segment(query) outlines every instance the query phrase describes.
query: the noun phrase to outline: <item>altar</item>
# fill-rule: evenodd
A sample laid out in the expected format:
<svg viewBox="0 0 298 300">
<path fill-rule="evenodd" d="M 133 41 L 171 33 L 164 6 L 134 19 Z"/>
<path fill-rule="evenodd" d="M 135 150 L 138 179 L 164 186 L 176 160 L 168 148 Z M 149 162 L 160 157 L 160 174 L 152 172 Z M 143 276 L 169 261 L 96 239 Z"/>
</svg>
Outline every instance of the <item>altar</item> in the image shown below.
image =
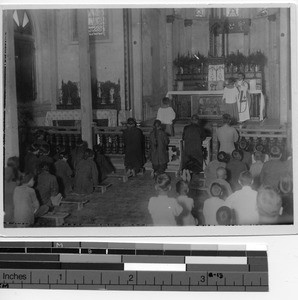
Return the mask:
<svg viewBox="0 0 298 300">
<path fill-rule="evenodd" d="M 221 119 L 221 117 L 224 112 L 224 105 L 222 99 L 223 94 L 223 90 L 212 90 L 208 91 L 169 91 L 166 96 L 172 99 L 172 106 L 176 113 L 176 119 L 186 119 L 190 118 L 194 114 L 198 114 L 201 119 L 207 119 L 212 120 Z M 250 98 L 250 115 L 251 119 L 256 120 L 262 121 L 264 119 L 265 111 L 265 103 L 264 96 L 261 90 L 249 90 Z"/>
</svg>

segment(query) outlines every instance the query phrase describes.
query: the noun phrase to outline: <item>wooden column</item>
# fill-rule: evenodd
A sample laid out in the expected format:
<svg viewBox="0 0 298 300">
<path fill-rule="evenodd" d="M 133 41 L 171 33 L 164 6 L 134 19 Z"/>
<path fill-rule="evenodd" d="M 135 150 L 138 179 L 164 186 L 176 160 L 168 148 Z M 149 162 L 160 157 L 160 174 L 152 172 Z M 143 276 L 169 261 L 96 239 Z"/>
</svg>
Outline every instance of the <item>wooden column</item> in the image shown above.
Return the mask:
<svg viewBox="0 0 298 300">
<path fill-rule="evenodd" d="M 169 17 L 167 17 L 166 30 L 166 49 L 167 57 L 166 55 L 167 61 L 167 90 L 169 91 L 173 90 L 174 81 L 173 74 L 173 25 L 174 19 Z M 168 10 L 169 15 L 170 17 L 171 10 Z"/>
<path fill-rule="evenodd" d="M 217 159 L 218 149 L 218 145 L 217 132 L 218 124 L 216 123 L 212 123 L 212 147 L 211 145 L 212 157 L 211 155 L 212 159 L 210 160 L 215 160 Z"/>
<path fill-rule="evenodd" d="M 279 65 L 278 67 L 279 60 L 277 57 L 277 38 L 278 34 L 276 28 L 276 15 L 272 15 L 268 17 L 269 25 L 269 30 L 268 35 L 269 39 L 268 48 L 268 57 L 267 61 L 268 71 L 267 81 L 268 87 L 268 94 L 270 101 L 271 111 L 271 115 L 273 118 L 278 120 L 280 118 L 279 107 L 279 75 L 278 77 L 279 71 Z"/>
<path fill-rule="evenodd" d="M 6 163 L 7 159 L 12 156 L 19 156 L 19 149 L 18 126 L 17 101 L 16 88 L 15 65 L 15 56 L 14 35 L 14 31 L 13 10 L 5 10 L 4 13 L 4 34 L 3 38 L 4 44 L 4 50 L 6 46 L 6 56 L 4 51 L 4 64 L 6 64 L 5 81 L 4 113 L 5 117 L 5 152 L 4 163 Z"/>
<path fill-rule="evenodd" d="M 58 82 L 58 67 L 57 46 L 57 31 L 56 14 L 56 10 L 48 10 L 47 13 L 50 25 L 49 32 L 49 39 L 51 50 L 50 52 L 51 58 L 52 63 L 50 67 L 51 77 L 51 109 L 56 111 L 56 107 L 59 95 L 58 91 L 60 83 L 62 82 Z"/>
<path fill-rule="evenodd" d="M 143 82 L 142 71 L 143 73 L 142 67 L 143 63 L 142 58 L 142 37 L 141 39 L 142 31 L 142 9 L 133 9 L 131 14 L 132 30 L 132 48 L 133 66 L 132 70 L 133 86 L 132 97 L 133 117 L 139 120 L 143 119 L 142 113 L 143 91 L 142 86 Z"/>
<path fill-rule="evenodd" d="M 280 73 L 279 71 L 280 76 L 279 80 L 280 86 L 280 122 L 283 123 L 287 122 L 288 116 L 288 108 L 291 95 L 290 92 L 291 87 L 290 80 L 290 38 L 289 21 L 289 17 L 290 17 L 288 8 L 280 8 L 280 49 L 279 53 L 280 65 Z"/>
<path fill-rule="evenodd" d="M 250 47 L 250 42 L 249 33 L 245 33 L 244 36 L 244 52 L 243 54 L 247 56 L 249 55 Z"/>
<path fill-rule="evenodd" d="M 92 149 L 92 124 L 93 120 L 92 115 L 92 105 L 91 82 L 90 59 L 89 41 L 88 26 L 88 15 L 86 9 L 79 9 L 77 16 L 78 33 L 79 51 L 79 68 L 80 76 L 81 98 L 81 119 L 82 139 L 88 143 L 88 147 Z"/>
</svg>

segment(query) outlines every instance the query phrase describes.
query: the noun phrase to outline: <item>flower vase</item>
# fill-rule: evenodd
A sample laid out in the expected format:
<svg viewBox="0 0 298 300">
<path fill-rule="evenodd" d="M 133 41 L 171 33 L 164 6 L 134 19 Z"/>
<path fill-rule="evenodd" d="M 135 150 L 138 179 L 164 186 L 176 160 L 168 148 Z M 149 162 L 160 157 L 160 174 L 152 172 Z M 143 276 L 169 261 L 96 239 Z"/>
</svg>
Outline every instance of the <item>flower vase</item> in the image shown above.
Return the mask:
<svg viewBox="0 0 298 300">
<path fill-rule="evenodd" d="M 71 97 L 69 96 L 68 98 L 67 105 L 72 105 Z"/>
</svg>

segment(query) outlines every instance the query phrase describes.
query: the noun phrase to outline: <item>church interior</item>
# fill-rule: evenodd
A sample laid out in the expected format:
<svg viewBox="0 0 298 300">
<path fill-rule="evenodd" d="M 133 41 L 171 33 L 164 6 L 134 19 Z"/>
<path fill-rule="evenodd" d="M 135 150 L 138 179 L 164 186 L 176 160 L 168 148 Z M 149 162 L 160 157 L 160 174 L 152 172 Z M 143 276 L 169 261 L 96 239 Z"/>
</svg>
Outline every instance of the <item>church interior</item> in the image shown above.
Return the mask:
<svg viewBox="0 0 298 300">
<path fill-rule="evenodd" d="M 291 11 L 289 7 L 261 7 L 241 8 L 228 7 L 148 8 L 37 9 L 9 9 L 3 11 L 3 71 L 4 93 L 3 104 L 5 144 L 3 163 L 4 170 L 10 157 L 19 158 L 17 172 L 24 175 L 27 163 L 26 156 L 38 144 L 49 148 L 49 156 L 59 155 L 58 148 L 72 154 L 79 142 L 84 141 L 90 149 L 98 148 L 100 153 L 114 170 L 103 175 L 91 193 L 61 195 L 57 204 L 30 223 L 30 227 L 81 226 L 141 226 L 154 225 L 148 209 L 148 200 L 156 194 L 155 182 L 152 178 L 152 164 L 150 160 L 150 139 L 153 126 L 164 97 L 168 97 L 175 114 L 173 125 L 174 132 L 169 138 L 167 172 L 172 181 L 171 197 L 177 197 L 175 185 L 182 177 L 181 167 L 184 149 L 183 136 L 184 129 L 196 114 L 206 136 L 202 144 L 204 151 L 203 170 L 196 176 L 188 177 L 189 189 L 188 196 L 193 199 L 192 213 L 198 226 L 205 225 L 202 210 L 208 194 L 204 171 L 209 163 L 217 159 L 220 147 L 217 133 L 226 112 L 223 98 L 224 88 L 229 80 L 237 80 L 239 73 L 243 74 L 248 86 L 249 101 L 247 106 L 249 117 L 242 122 L 236 122 L 231 125 L 238 133 L 237 145 L 245 144 L 243 149 L 252 157 L 256 149 L 266 156 L 272 147 L 276 147 L 281 151 L 280 160 L 286 165 L 290 179 L 281 187 L 283 208 L 287 212 L 286 223 L 293 223 L 292 137 L 291 30 Z M 125 144 L 123 133 L 129 118 L 133 118 L 144 136 L 144 153 L 146 160 L 140 174 L 128 173 L 125 166 Z M 14 227 L 13 212 L 17 210 L 13 188 L 21 183 L 12 183 L 4 177 L 4 227 Z"/>
</svg>

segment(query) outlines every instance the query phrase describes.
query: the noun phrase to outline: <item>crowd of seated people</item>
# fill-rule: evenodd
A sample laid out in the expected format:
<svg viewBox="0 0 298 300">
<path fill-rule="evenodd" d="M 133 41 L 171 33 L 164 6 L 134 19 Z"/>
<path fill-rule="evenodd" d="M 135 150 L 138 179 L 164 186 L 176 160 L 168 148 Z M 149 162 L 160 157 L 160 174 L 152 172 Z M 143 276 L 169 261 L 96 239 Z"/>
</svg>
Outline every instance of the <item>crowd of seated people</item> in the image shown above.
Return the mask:
<svg viewBox="0 0 298 300">
<path fill-rule="evenodd" d="M 157 197 L 150 197 L 148 208 L 154 225 L 250 225 L 275 224 L 293 224 L 293 183 L 292 160 L 291 156 L 286 157 L 279 145 L 273 145 L 268 149 L 260 145 L 256 145 L 252 152 L 246 140 L 240 139 L 236 129 L 230 125 L 231 119 L 227 113 L 223 117 L 223 126 L 218 129 L 219 151 L 216 160 L 211 161 L 205 168 L 191 168 L 193 162 L 199 162 L 192 154 L 185 164 L 185 153 L 182 154 L 182 166 L 181 175 L 182 181 L 178 183 L 177 198 L 169 198 L 168 193 L 171 189 L 171 179 L 164 174 L 156 180 L 155 188 L 157 192 Z M 200 189 L 199 204 L 195 209 L 194 200 L 188 197 L 191 185 L 195 190 L 200 184 L 195 179 L 203 174 L 205 183 L 204 187 Z M 197 149 L 201 149 L 200 128 L 195 124 L 196 134 L 191 136 L 192 143 L 196 143 Z M 184 143 L 184 152 L 188 151 L 188 144 Z M 203 158 L 200 154 L 200 165 L 202 166 Z M 185 141 L 185 134 L 181 138 Z M 207 190 L 207 196 L 203 195 Z M 194 151 L 194 147 L 189 148 Z M 191 219 L 195 216 L 196 220 Z"/>
<path fill-rule="evenodd" d="M 67 151 L 63 145 L 59 145 L 52 150 L 50 145 L 38 135 L 35 141 L 27 147 L 27 152 L 24 157 L 24 164 L 21 171 L 18 157 L 12 157 L 8 159 L 5 169 L 4 188 L 5 192 L 4 199 L 4 225 L 7 227 L 29 227 L 33 226 L 37 219 L 47 213 L 55 210 L 55 206 L 59 206 L 62 198 L 72 194 L 75 195 L 82 195 L 91 194 L 100 182 L 105 179 L 108 174 L 114 172 L 114 168 L 110 161 L 103 155 L 99 146 L 95 146 L 95 151 L 89 149 L 87 143 L 81 140 L 77 141 L 76 145 L 71 151 Z"/>
</svg>

